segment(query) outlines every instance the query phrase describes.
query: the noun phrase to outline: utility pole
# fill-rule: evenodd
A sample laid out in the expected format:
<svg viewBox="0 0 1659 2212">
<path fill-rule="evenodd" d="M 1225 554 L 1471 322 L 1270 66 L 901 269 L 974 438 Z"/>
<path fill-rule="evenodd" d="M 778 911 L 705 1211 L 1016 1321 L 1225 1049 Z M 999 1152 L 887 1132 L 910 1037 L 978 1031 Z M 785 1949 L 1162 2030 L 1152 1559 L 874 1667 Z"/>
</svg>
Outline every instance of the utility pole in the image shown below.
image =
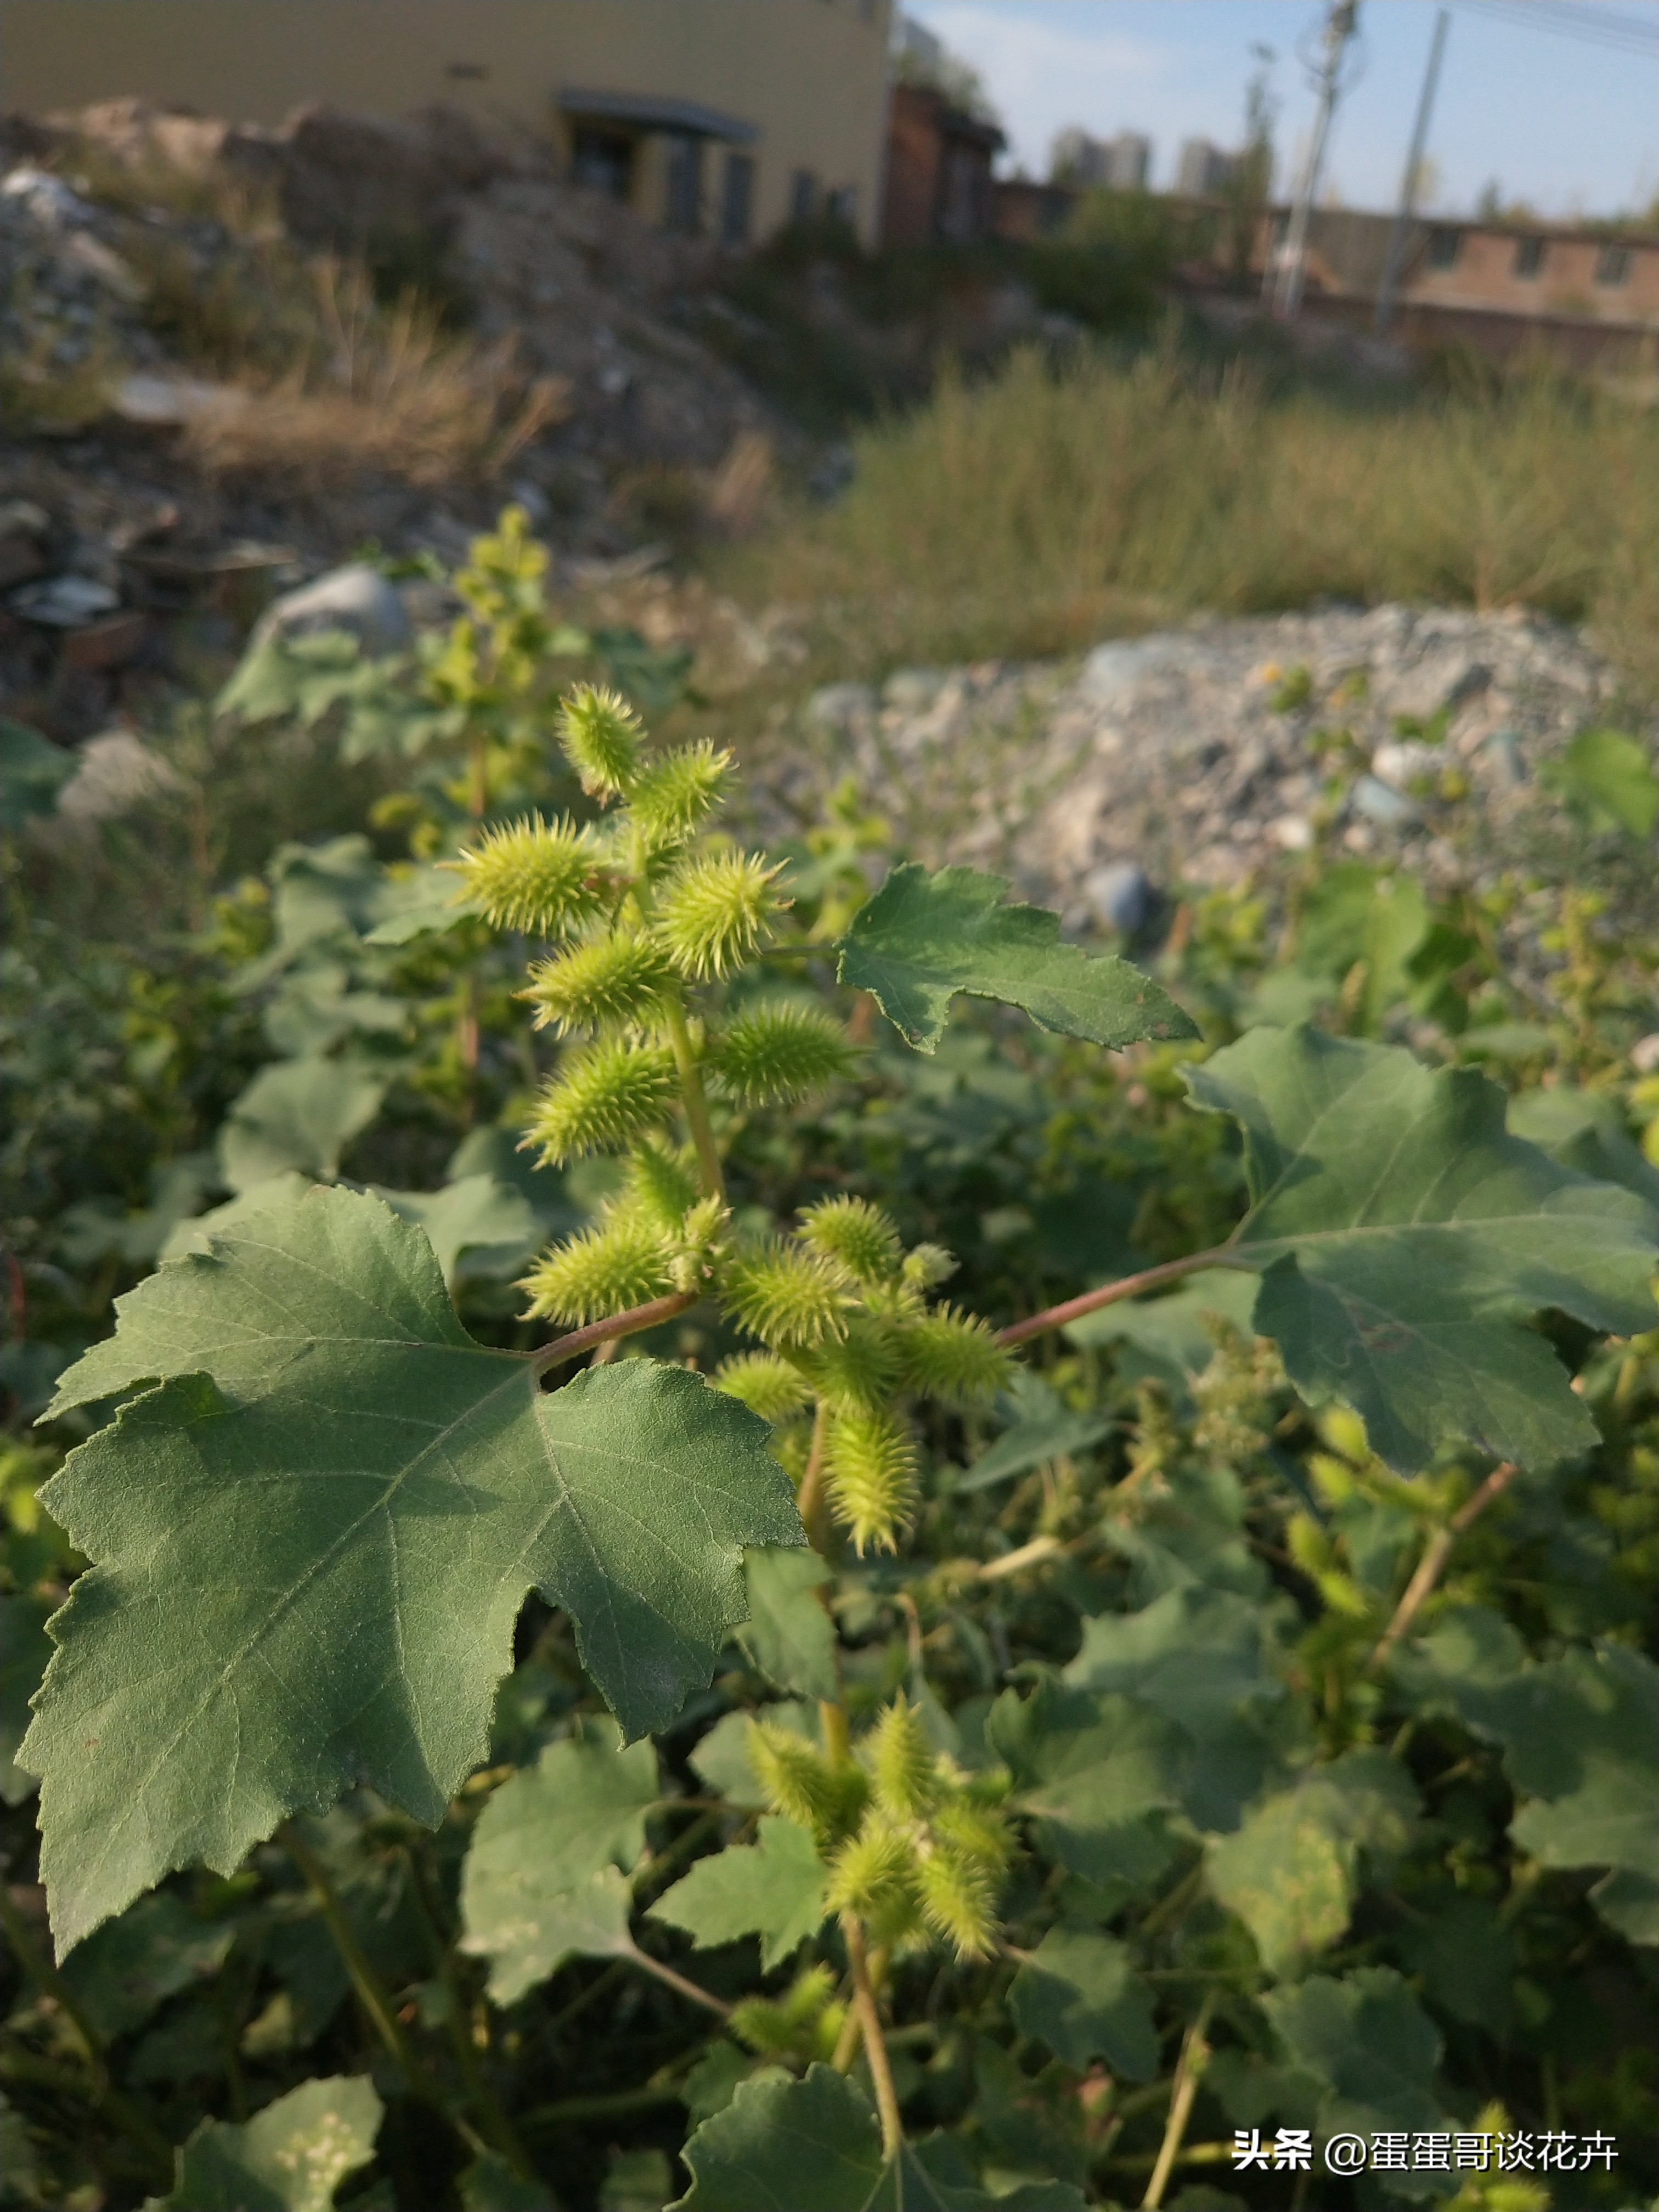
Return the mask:
<svg viewBox="0 0 1659 2212">
<path fill-rule="evenodd" d="M 1395 307 L 1398 281 L 1414 205 L 1430 120 L 1450 20 L 1449 10 L 1443 6 L 1438 10 L 1402 180 L 1399 205 L 1392 229 L 1375 309 L 1374 329 L 1379 337 L 1386 335 Z"/>
<path fill-rule="evenodd" d="M 1299 310 L 1303 293 L 1307 234 L 1326 154 L 1334 113 L 1340 94 L 1340 72 L 1347 45 L 1356 28 L 1359 0 L 1331 0 L 1324 30 L 1322 57 L 1314 74 L 1319 100 L 1314 128 L 1284 243 L 1276 257 L 1269 254 L 1273 313 L 1281 319 L 1292 319 Z"/>
</svg>

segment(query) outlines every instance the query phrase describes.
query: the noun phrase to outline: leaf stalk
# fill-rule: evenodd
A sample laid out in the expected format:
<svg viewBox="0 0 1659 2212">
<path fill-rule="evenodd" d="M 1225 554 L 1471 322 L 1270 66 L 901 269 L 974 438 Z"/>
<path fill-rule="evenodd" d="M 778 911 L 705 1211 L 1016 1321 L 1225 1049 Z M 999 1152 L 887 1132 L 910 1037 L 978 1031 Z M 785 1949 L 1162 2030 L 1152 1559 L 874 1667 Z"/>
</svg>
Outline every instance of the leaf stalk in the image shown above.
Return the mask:
<svg viewBox="0 0 1659 2212">
<path fill-rule="evenodd" d="M 1249 1263 L 1237 1259 L 1231 1245 L 1224 1244 L 1139 1272 L 1055 1305 L 1000 1330 L 996 1340 L 1000 1346 L 1013 1346 L 1115 1303 L 1157 1289 L 1200 1270 L 1218 1267 L 1247 1267 Z"/>
<path fill-rule="evenodd" d="M 1181 2148 L 1199 2083 L 1209 2055 L 1206 2033 L 1219 1994 L 1212 1988 L 1204 1997 L 1198 2016 L 1186 2033 L 1174 2078 L 1170 2105 L 1163 2140 L 1142 2202 L 1142 2212 L 1157 2212 Z"/>
<path fill-rule="evenodd" d="M 888 2054 L 884 2039 L 860 1924 L 854 1914 L 844 1914 L 842 1923 L 853 1978 L 854 2008 L 860 2024 L 862 2039 L 874 2087 L 882 2134 L 884 2158 L 891 2160 L 902 2147 L 902 2128 Z"/>
<path fill-rule="evenodd" d="M 1393 1650 L 1407 1633 L 1442 1575 L 1458 1537 L 1503 1493 L 1519 1471 L 1515 1464 L 1505 1461 L 1494 1468 L 1461 1509 L 1431 1537 L 1413 1574 L 1394 1613 L 1365 1663 L 1364 1674 L 1373 1676 L 1383 1668 Z"/>
</svg>

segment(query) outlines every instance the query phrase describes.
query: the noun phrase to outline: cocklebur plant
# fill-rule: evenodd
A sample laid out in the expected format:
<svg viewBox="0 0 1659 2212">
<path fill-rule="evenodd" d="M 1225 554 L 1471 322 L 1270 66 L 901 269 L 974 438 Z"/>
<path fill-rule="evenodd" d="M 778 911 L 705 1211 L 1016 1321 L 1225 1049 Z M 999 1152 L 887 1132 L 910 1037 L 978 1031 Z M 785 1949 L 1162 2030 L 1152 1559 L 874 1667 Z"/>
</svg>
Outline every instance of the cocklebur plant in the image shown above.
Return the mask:
<svg viewBox="0 0 1659 2212">
<path fill-rule="evenodd" d="M 828 957 L 921 1052 L 935 1047 L 959 991 L 1024 1008 L 1045 1027 L 1109 1048 L 1192 1034 L 1180 1008 L 1133 967 L 1061 942 L 1057 922 L 973 870 L 898 866 L 828 948 L 793 929 L 787 877 L 717 828 L 733 764 L 709 744 L 653 754 L 621 700 L 586 690 L 567 702 L 558 736 L 595 816 L 486 825 L 457 864 L 460 907 L 532 941 L 521 989 L 557 1060 L 529 1111 L 526 1145 L 552 1162 L 608 1155 L 616 1182 L 588 1227 L 544 1252 L 524 1280 L 527 1312 L 563 1332 L 531 1352 L 486 1349 L 461 1328 L 424 1234 L 367 1192 L 323 1188 L 238 1220 L 121 1301 L 118 1329 L 62 1376 L 56 1409 L 121 1403 L 48 1488 L 44 1504 L 91 1564 L 52 1622 L 53 1655 L 18 1763 L 43 1778 L 41 1864 L 60 1956 L 177 1867 L 233 1873 L 274 1832 L 333 1917 L 367 2014 L 404 2083 L 523 2173 L 537 2167 L 466 2060 L 447 2093 L 407 2012 L 376 1986 L 303 1818 L 363 1784 L 419 1824 L 471 1823 L 460 1886 L 461 1961 L 484 1960 L 498 2009 L 583 1956 L 643 1972 L 724 2021 L 748 2052 L 808 2071 L 746 2084 L 687 2144 L 696 2212 L 749 2212 L 746 2174 L 779 2167 L 808 2123 L 850 2142 L 847 2202 L 912 2201 L 928 2147 L 910 2147 L 886 2039 L 913 1960 L 948 1988 L 1012 1986 L 992 2001 L 1074 2070 L 1104 2055 L 1132 2081 L 1158 2069 L 1152 2003 L 1111 1939 L 1046 1914 L 1094 1911 L 1188 1853 L 1158 1926 L 1200 1896 L 1235 1916 L 1239 2005 L 1258 1995 L 1244 1929 L 1272 1973 L 1289 1972 L 1341 1933 L 1356 1850 L 1400 1845 L 1414 1789 L 1399 1754 L 1356 1739 L 1364 1653 L 1334 1651 L 1326 1760 L 1296 1770 L 1308 1730 L 1260 1743 L 1261 1802 L 1216 1811 L 1217 1790 L 1255 1788 L 1205 1751 L 1218 1707 L 1290 1694 L 1234 1617 L 1243 1599 L 1177 1579 L 1162 1614 L 1094 1616 L 1076 1658 L 1027 1670 L 992 1656 L 979 1725 L 936 1741 L 919 1631 L 906 1696 L 854 1697 L 830 1607 L 839 1580 L 902 1594 L 921 1496 L 951 1489 L 949 1407 L 1036 1430 L 1024 1467 L 1073 1449 L 1063 1409 L 1018 1395 L 1014 1346 L 1191 1277 L 1199 1314 L 1217 1282 L 1256 1276 L 1248 1326 L 1198 1395 L 1204 1437 L 1187 1438 L 1172 1381 L 1142 1419 L 1149 1522 L 1188 1455 L 1268 1460 L 1283 1393 L 1362 1423 L 1367 1454 L 1407 1478 L 1460 1461 L 1423 1559 L 1432 1565 L 1510 1478 L 1595 1448 L 1593 1411 L 1532 1317 L 1553 1309 L 1592 1335 L 1646 1325 L 1653 1230 L 1643 1200 L 1509 1134 L 1500 1097 L 1478 1076 L 1309 1028 L 1255 1031 L 1187 1071 L 1193 1100 L 1241 1133 L 1245 1207 L 1224 1241 L 996 1326 L 949 1300 L 951 1259 L 848 1189 L 767 1219 L 728 1172 L 745 1122 L 857 1077 L 860 1060 L 835 1000 L 773 982 Z M 648 1823 L 680 1801 L 648 1738 L 673 1728 L 738 1635 L 793 1709 L 723 1682 L 744 1749 L 707 1770 L 696 1858 L 665 1890 L 656 1879 L 693 1830 L 656 1853 L 645 1912 L 712 1950 L 758 1935 L 763 1972 L 794 1964 L 784 1994 L 722 2000 L 657 1959 L 630 1930 Z M 575 1716 L 533 1765 L 490 1765 L 489 1711 L 530 1590 L 557 1609 L 586 1679 L 621 1726 Z M 613 1350 L 697 1308 L 713 1372 Z M 1218 1698 L 1193 1691 L 1182 1638 L 1228 1672 Z M 1173 2160 L 1193 2098 L 1175 2081 L 1166 2148 Z M 1320 2052 L 1285 2007 L 1281 2042 L 1311 2065 Z M 1026 1546 L 1022 1574 L 1057 1566 L 1070 1544 Z M 848 2075 L 863 2054 L 880 2125 Z M 588 1352 L 603 1355 L 556 1389 L 544 1382 Z M 1411 1626 L 1397 1609 L 1373 1650 Z"/>
</svg>

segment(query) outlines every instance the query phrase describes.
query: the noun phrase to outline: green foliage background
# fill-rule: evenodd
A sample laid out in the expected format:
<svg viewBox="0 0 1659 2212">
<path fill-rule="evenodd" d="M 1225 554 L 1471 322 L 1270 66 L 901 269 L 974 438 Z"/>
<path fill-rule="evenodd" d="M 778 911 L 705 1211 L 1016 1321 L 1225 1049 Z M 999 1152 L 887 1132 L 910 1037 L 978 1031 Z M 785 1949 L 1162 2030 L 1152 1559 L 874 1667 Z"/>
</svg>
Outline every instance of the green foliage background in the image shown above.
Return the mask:
<svg viewBox="0 0 1659 2212">
<path fill-rule="evenodd" d="M 324 756 L 391 767 L 378 800 L 329 770 L 299 841 L 254 857 L 233 823 L 223 856 L 240 886 L 148 943 L 88 945 L 33 848 L 11 848 L 6 1022 L 9 1313 L 0 1725 L 10 2003 L 0 2066 L 4 2189 L 22 2204 L 586 2207 L 1281 2205 L 1285 2177 L 1231 2170 L 1237 2128 L 1611 2132 L 1614 2170 L 1312 2178 L 1297 2203 L 1617 2208 L 1654 2196 L 1659 1332 L 1648 1326 L 1659 1088 L 1629 1057 L 1653 1021 L 1651 924 L 1575 886 L 1519 882 L 1441 908 L 1403 878 L 1317 854 L 1256 897 L 1194 898 L 1145 975 L 1078 951 L 969 871 L 929 880 L 888 848 L 878 793 L 848 794 L 782 854 L 786 960 L 738 958 L 695 1000 L 729 1218 L 653 1231 L 644 1286 L 678 1309 L 562 1390 L 538 1390 L 521 1279 L 542 1254 L 638 1221 L 639 1189 L 605 1152 L 549 1166 L 517 1141 L 569 1073 L 523 998 L 530 909 L 491 927 L 486 886 L 432 865 L 535 809 L 601 822 L 551 735 L 557 693 L 626 648 L 547 622 L 538 553 L 513 520 L 474 553 L 457 629 L 410 666 L 373 669 L 331 644 L 246 666 L 199 745 L 313 725 Z M 803 1549 L 788 1484 L 807 1474 L 801 1384 L 830 1385 L 755 1286 L 826 1199 L 880 1206 L 902 1252 L 952 1255 L 949 1307 L 1013 1328 L 1127 1275 L 1149 1289 L 1037 1330 L 988 1393 L 916 1387 L 901 1411 L 914 1492 L 859 1550 L 825 1520 Z M 817 1796 L 842 1705 L 882 1819 L 984 1818 L 1012 1847 L 994 1913 L 906 1927 L 872 1969 L 905 2142 L 885 2144 L 854 2043 L 847 1924 L 892 1895 L 848 1870 L 854 1820 Z M 1590 874 L 1626 867 L 1653 779 L 1638 746 L 1604 732 L 1563 765 Z M 846 1023 L 843 1060 L 783 1110 L 729 1041 L 778 1005 Z M 304 1431 L 307 1467 L 402 1484 L 386 1536 L 335 1542 L 305 1486 L 237 1488 Z M 246 1687 L 218 1665 L 273 1589 L 314 1591 Z M 20 1743 L 60 1604 L 58 1681 L 30 1752 L 50 1772 L 44 1856 Z M 434 1424 L 475 1504 L 464 1520 L 404 1478 Z M 634 685 L 672 712 L 679 671 L 635 658 Z M 568 1520 L 538 1511 L 553 1468 Z"/>
</svg>

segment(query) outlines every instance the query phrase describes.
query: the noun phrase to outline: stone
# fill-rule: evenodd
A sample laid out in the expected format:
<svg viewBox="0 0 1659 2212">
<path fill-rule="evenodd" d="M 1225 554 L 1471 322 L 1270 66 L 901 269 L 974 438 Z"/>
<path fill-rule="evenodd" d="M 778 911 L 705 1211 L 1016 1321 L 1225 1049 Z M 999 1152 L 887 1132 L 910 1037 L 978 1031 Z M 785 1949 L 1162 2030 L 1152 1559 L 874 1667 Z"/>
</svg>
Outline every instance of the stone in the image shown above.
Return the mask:
<svg viewBox="0 0 1659 2212">
<path fill-rule="evenodd" d="M 1376 746 L 1371 756 L 1371 774 L 1399 792 L 1407 792 L 1417 780 L 1437 775 L 1445 765 L 1445 749 L 1416 740 L 1391 740 Z"/>
<path fill-rule="evenodd" d="M 1462 649 L 1452 648 L 1432 652 L 1400 675 L 1389 687 L 1389 705 L 1394 714 L 1425 722 L 1443 710 L 1454 708 L 1486 686 L 1492 677 L 1491 668 Z"/>
<path fill-rule="evenodd" d="M 1310 850 L 1314 842 L 1314 831 L 1311 824 L 1305 817 L 1295 814 L 1285 814 L 1268 823 L 1267 832 L 1269 841 L 1280 849 L 1288 852 L 1305 852 Z"/>
<path fill-rule="evenodd" d="M 92 738 L 79 749 L 76 771 L 58 793 L 58 812 L 71 821 L 88 823 L 118 817 L 142 802 L 183 790 L 182 780 L 168 762 L 144 745 L 131 731 L 118 728 Z"/>
<path fill-rule="evenodd" d="M 250 393 L 238 387 L 185 376 L 137 374 L 125 377 L 115 388 L 111 403 L 112 411 L 122 421 L 138 426 L 156 428 L 178 427 L 240 412 L 249 404 Z"/>
<path fill-rule="evenodd" d="M 1148 638 L 1103 644 L 1088 654 L 1079 678 L 1079 689 L 1095 707 L 1111 707 L 1127 703 L 1146 677 L 1171 671 L 1190 656 L 1190 645 L 1180 636 L 1158 635 Z"/>
<path fill-rule="evenodd" d="M 1137 862 L 1116 862 L 1097 868 L 1085 878 L 1080 887 L 1084 900 L 1101 925 L 1131 936 L 1145 927 L 1156 905 L 1158 895 L 1148 876 Z"/>
<path fill-rule="evenodd" d="M 378 657 L 405 650 L 411 641 L 411 628 L 402 599 L 392 583 L 368 563 L 350 563 L 325 573 L 310 583 L 275 600 L 257 625 L 251 643 L 254 648 L 274 641 L 341 629 L 356 635 L 366 653 Z"/>
<path fill-rule="evenodd" d="M 881 698 L 884 706 L 899 714 L 915 715 L 931 709 L 946 680 L 947 671 L 921 667 L 902 668 L 890 674 L 882 687 Z"/>
<path fill-rule="evenodd" d="M 78 629 L 94 618 L 113 612 L 119 605 L 119 594 L 106 584 L 79 574 L 64 574 L 27 584 L 10 594 L 8 603 L 11 611 L 29 621 L 46 627 L 66 629 Z"/>
<path fill-rule="evenodd" d="M 1351 792 L 1351 803 L 1355 811 L 1378 827 L 1397 829 L 1417 819 L 1417 810 L 1412 800 L 1375 776 L 1368 774 L 1358 777 Z"/>
<path fill-rule="evenodd" d="M 805 712 L 808 721 L 818 726 L 844 733 L 858 729 L 873 717 L 878 702 L 873 687 L 853 680 L 821 686 L 808 697 Z"/>
</svg>

